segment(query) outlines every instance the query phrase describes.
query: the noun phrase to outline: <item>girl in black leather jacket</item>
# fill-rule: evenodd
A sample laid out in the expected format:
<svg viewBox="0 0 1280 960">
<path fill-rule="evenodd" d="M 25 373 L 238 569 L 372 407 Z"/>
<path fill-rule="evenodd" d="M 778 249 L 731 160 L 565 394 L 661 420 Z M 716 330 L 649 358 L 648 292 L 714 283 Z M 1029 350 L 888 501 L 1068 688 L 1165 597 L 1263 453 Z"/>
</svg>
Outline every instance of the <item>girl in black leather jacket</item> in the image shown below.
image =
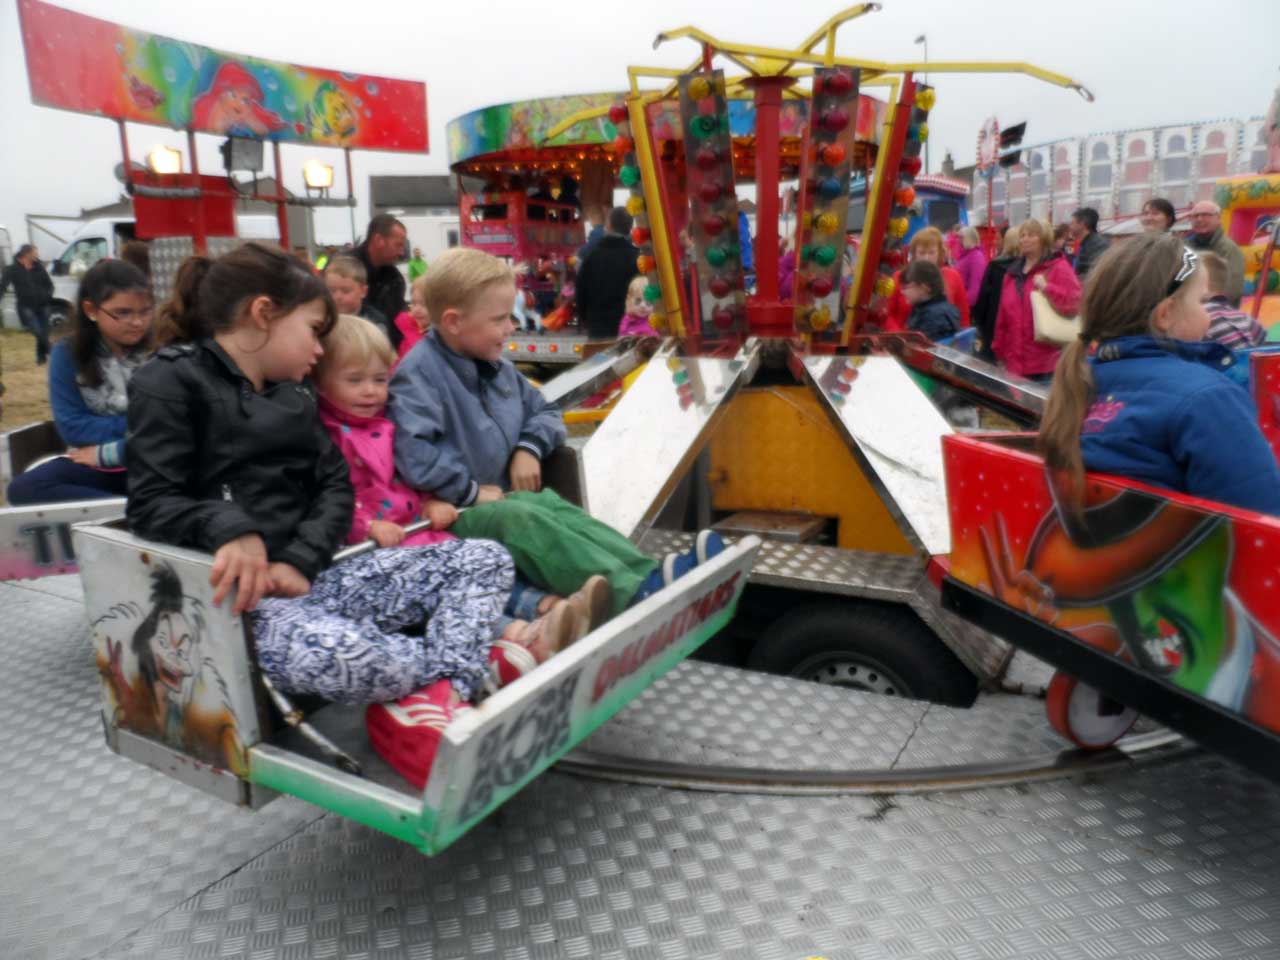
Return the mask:
<svg viewBox="0 0 1280 960">
<path fill-rule="evenodd" d="M 130 461 L 127 515 L 130 528 L 141 537 L 213 552 L 213 603 L 220 604 L 235 588 L 232 610 L 250 615 L 260 666 L 280 689 L 346 703 L 374 703 L 367 715 L 373 746 L 409 779 L 422 784 L 444 727 L 482 685 L 492 638 L 512 583 L 513 563 L 501 545 L 482 540 L 455 541 L 424 547 L 375 551 L 329 566 L 352 523 L 353 495 L 345 462 L 319 422 L 314 393 L 306 378 L 322 352 L 319 339 L 335 322 L 334 306 L 322 282 L 305 265 L 275 248 L 250 242 L 219 259 L 190 258 L 179 271 L 174 297 L 161 312 L 160 337 L 173 341 L 134 375 L 129 386 L 128 433 Z"/>
</svg>

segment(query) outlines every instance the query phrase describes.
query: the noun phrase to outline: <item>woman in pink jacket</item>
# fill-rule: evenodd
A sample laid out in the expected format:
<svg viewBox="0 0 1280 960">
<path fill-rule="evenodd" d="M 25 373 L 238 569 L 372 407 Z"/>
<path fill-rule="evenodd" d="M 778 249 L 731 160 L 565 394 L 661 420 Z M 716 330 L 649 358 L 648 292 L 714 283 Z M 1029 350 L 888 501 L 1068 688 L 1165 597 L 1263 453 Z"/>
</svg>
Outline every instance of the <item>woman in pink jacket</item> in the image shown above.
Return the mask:
<svg viewBox="0 0 1280 960">
<path fill-rule="evenodd" d="M 982 280 L 989 260 L 981 249 L 979 235 L 974 227 L 965 226 L 960 230 L 959 237 L 961 249 L 959 254 L 954 257 L 954 266 L 963 281 L 969 305 L 971 309 L 976 305 L 980 293 Z"/>
<path fill-rule="evenodd" d="M 997 317 L 993 348 L 998 361 L 1013 374 L 1040 380 L 1051 380 L 1060 351 L 1056 344 L 1036 342 L 1030 295 L 1033 290 L 1041 290 L 1058 313 L 1071 317 L 1078 312 L 1081 294 L 1081 286 L 1069 262 L 1063 257 L 1052 256 L 1052 234 L 1047 224 L 1031 218 L 1018 228 L 1018 240 L 1022 259 L 1015 261 L 1005 275 Z"/>
</svg>

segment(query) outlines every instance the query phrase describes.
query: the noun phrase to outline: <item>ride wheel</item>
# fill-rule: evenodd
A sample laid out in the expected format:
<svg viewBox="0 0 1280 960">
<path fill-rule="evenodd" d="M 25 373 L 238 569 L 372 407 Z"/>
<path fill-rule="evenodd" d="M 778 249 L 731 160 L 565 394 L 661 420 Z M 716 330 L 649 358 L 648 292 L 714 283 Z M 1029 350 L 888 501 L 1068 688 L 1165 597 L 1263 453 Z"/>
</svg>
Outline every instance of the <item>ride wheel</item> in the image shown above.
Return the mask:
<svg viewBox="0 0 1280 960">
<path fill-rule="evenodd" d="M 1061 735 L 1085 750 L 1100 750 L 1109 747 L 1127 733 L 1138 717 L 1137 711 L 1105 696 L 1095 689 L 1079 681 L 1076 677 L 1059 671 L 1054 674 L 1046 692 L 1046 711 L 1050 724 Z"/>
</svg>

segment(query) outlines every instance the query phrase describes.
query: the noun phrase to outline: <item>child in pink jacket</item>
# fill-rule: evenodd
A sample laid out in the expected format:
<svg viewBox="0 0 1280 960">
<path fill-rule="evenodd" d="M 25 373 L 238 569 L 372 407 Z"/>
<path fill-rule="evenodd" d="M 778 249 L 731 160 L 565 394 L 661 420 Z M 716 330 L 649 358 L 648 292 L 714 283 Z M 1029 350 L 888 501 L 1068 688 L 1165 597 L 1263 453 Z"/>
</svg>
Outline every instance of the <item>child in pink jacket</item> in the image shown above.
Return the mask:
<svg viewBox="0 0 1280 960">
<path fill-rule="evenodd" d="M 618 336 L 655 336 L 656 332 L 650 323 L 653 307 L 645 298 L 644 293 L 649 281 L 642 275 L 637 275 L 631 281 L 627 290 L 626 311 L 620 322 Z"/>
<path fill-rule="evenodd" d="M 352 525 L 347 540 L 352 544 L 371 539 L 381 547 L 424 546 L 455 538 L 447 530 L 459 516 L 456 506 L 425 496 L 396 478 L 393 459 L 394 426 L 385 416 L 390 370 L 397 356 L 385 334 L 371 323 L 353 315 L 341 315 L 323 342 L 325 353 L 315 371 L 321 421 L 346 460 L 356 497 Z M 514 679 L 570 643 L 606 617 L 610 601 L 607 580 L 594 576 L 568 600 L 539 590 L 518 578 L 505 612 L 511 617 L 500 624 L 501 634 L 489 656 L 498 686 Z M 405 528 L 420 519 L 430 520 L 430 528 L 408 534 Z"/>
</svg>

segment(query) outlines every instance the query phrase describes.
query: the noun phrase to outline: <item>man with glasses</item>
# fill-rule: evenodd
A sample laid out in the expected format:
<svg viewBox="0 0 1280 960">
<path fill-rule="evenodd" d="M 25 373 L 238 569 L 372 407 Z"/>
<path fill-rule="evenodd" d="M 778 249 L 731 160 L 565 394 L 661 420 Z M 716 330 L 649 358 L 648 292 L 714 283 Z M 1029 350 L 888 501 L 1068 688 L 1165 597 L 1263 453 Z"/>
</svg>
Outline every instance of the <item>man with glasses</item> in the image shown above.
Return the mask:
<svg viewBox="0 0 1280 960">
<path fill-rule="evenodd" d="M 1221 208 L 1213 201 L 1200 201 L 1193 206 L 1188 217 L 1191 228 L 1185 239 L 1186 244 L 1194 251 L 1211 251 L 1227 264 L 1227 280 L 1221 292 L 1233 307 L 1238 307 L 1243 293 L 1244 259 L 1243 253 L 1239 246 L 1225 235 L 1221 227 Z"/>
<path fill-rule="evenodd" d="M 35 247 L 25 243 L 18 251 L 13 263 L 5 267 L 0 276 L 0 299 L 2 299 L 9 286 L 13 286 L 17 300 L 17 310 L 20 322 L 32 333 L 36 340 L 36 361 L 38 365 L 46 364 L 49 353 L 49 335 L 48 312 L 53 294 L 53 283 L 44 267 L 38 259 Z"/>
</svg>

